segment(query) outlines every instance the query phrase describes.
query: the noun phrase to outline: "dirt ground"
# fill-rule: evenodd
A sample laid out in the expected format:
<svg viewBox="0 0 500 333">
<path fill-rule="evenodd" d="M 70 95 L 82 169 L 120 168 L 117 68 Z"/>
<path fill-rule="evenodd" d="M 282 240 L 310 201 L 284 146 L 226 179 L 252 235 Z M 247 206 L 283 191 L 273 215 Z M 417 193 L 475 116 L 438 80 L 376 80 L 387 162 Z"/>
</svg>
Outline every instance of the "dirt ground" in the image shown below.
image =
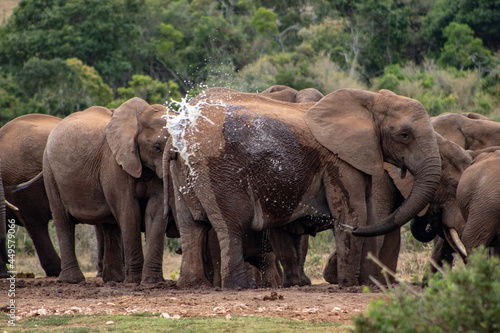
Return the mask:
<svg viewBox="0 0 500 333">
<path fill-rule="evenodd" d="M 164 283 L 146 287 L 133 284 L 105 283 L 99 278 L 87 278 L 85 282 L 73 285 L 59 282 L 54 278 L 25 278 L 16 280 L 16 307 L 18 319 L 42 315 L 57 314 L 125 314 L 148 312 L 158 313 L 167 318 L 210 317 L 222 316 L 228 318 L 232 316 L 267 316 L 286 317 L 301 320 L 310 320 L 347 323 L 351 323 L 353 315 L 365 310 L 370 300 L 381 295 L 374 290 L 374 293 L 362 293 L 362 287 L 342 288 L 326 283 L 314 283 L 310 286 L 272 289 L 238 290 L 233 291 L 216 289 L 181 290 L 176 288 L 174 281 L 168 280 Z M 0 299 L 0 310 L 5 312 L 8 301 L 5 291 Z M 0 290 L 7 291 L 9 287 L 8 280 L 0 280 Z"/>
</svg>

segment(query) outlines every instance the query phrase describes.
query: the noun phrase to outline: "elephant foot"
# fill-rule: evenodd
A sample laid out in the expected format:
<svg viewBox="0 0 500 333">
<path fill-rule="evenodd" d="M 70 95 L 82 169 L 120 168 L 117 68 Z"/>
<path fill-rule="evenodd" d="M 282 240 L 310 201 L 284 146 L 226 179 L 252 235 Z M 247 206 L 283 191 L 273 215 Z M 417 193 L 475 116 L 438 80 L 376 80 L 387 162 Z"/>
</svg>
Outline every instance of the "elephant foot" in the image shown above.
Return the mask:
<svg viewBox="0 0 500 333">
<path fill-rule="evenodd" d="M 141 284 L 142 274 L 140 275 L 129 275 L 125 278 L 123 282 L 126 284 Z"/>
<path fill-rule="evenodd" d="M 176 286 L 181 289 L 200 288 L 213 288 L 212 284 L 208 281 L 205 277 L 196 279 L 190 278 L 186 278 L 181 275 L 180 275 L 176 283 Z"/>
<path fill-rule="evenodd" d="M 48 267 L 44 268 L 45 273 L 47 277 L 57 277 L 60 275 L 61 271 L 61 269 L 59 265 L 58 266 Z"/>
<path fill-rule="evenodd" d="M 283 286 L 286 287 L 298 286 L 311 285 L 311 280 L 304 274 L 302 275 L 301 275 L 293 277 L 285 277 L 284 279 Z"/>
<path fill-rule="evenodd" d="M 256 289 L 258 286 L 256 281 L 252 279 L 252 277 L 248 275 L 247 271 L 245 268 L 244 274 L 236 275 L 229 276 L 224 278 L 223 281 L 222 285 L 223 289 Z"/>
<path fill-rule="evenodd" d="M 12 277 L 10 276 L 12 275 L 8 273 L 7 269 L 4 264 L 3 267 L 0 267 L 0 279 L 4 279 Z"/>
<path fill-rule="evenodd" d="M 86 280 L 82 272 L 78 269 L 73 269 L 71 270 L 63 270 L 59 275 L 58 281 L 76 284 Z"/>
<path fill-rule="evenodd" d="M 162 276 L 157 275 L 155 276 L 148 276 L 143 278 L 141 282 L 142 285 L 149 284 L 155 284 L 163 282 L 165 282 L 165 281 Z"/>
</svg>

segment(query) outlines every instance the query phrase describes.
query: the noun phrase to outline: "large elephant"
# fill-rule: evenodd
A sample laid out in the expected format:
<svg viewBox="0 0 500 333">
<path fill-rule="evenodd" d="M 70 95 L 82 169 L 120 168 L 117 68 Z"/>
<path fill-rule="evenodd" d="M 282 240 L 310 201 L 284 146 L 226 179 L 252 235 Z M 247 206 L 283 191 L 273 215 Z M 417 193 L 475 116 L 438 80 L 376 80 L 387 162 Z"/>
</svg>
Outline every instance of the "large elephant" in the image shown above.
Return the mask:
<svg viewBox="0 0 500 333">
<path fill-rule="evenodd" d="M 32 240 L 38 255 L 39 261 L 47 276 L 58 276 L 60 272 L 60 259 L 52 244 L 48 231 L 48 223 L 51 218 L 51 214 L 48 200 L 42 178 L 33 184 L 28 189 L 16 192 L 12 189 L 16 185 L 32 179 L 42 171 L 43 154 L 48 137 L 51 131 L 62 119 L 44 114 L 27 114 L 19 117 L 5 124 L 0 130 L 0 159 L 2 160 L 1 173 L 5 187 L 5 195 L 7 200 L 20 210 L 16 211 L 7 207 L 7 219 L 15 219 L 17 225 L 24 226 Z"/>
<path fill-rule="evenodd" d="M 359 234 L 376 232 L 381 234 L 395 230 L 419 212 L 430 201 L 439 182 L 441 164 L 434 133 L 427 113 L 419 102 L 384 90 L 377 93 L 354 89 L 344 89 L 329 94 L 315 104 L 274 101 L 259 94 L 241 93 L 213 87 L 192 100 L 175 120 L 167 122 L 173 143 L 164 150 L 164 173 L 172 176 L 177 217 L 183 246 L 183 254 L 178 286 L 184 287 L 208 284 L 203 273 L 201 237 L 210 225 L 215 229 L 220 243 L 222 262 L 222 284 L 223 288 L 252 287 L 243 262 L 242 236 L 246 229 L 261 230 L 292 224 L 305 230 L 319 226 L 323 228 L 335 226 L 338 261 L 339 283 L 344 286 L 359 284 L 364 242 L 354 241 L 352 234 L 343 230 L 348 229 Z M 416 180 L 411 196 L 392 214 L 376 225 L 371 188 L 371 175 L 382 175 L 384 160 L 414 174 Z"/>
<path fill-rule="evenodd" d="M 162 267 L 162 254 L 167 220 L 163 217 L 162 154 L 167 137 L 164 132 L 166 107 L 158 106 L 153 107 L 140 98 L 132 98 L 113 111 L 100 107 L 93 107 L 66 117 L 54 128 L 49 137 L 43 159 L 43 175 L 61 251 L 62 270 L 58 280 L 75 283 L 85 280 L 79 267 L 75 253 L 74 234 L 75 223 L 102 224 L 104 231 L 103 281 L 124 281 L 128 283 L 154 283 L 163 280 Z M 121 251 L 120 231 L 123 242 L 125 261 L 125 278 L 120 261 L 115 258 Z M 145 257 L 141 245 L 141 224 L 145 225 L 147 239 Z"/>
<path fill-rule="evenodd" d="M 461 213 L 466 222 L 465 226 L 460 234 L 460 238 L 465 248 L 467 254 L 471 253 L 472 249 L 482 246 L 500 246 L 500 151 L 498 151 L 483 153 L 477 156 L 471 166 L 464 171 L 458 185 L 456 194 Z"/>
</svg>

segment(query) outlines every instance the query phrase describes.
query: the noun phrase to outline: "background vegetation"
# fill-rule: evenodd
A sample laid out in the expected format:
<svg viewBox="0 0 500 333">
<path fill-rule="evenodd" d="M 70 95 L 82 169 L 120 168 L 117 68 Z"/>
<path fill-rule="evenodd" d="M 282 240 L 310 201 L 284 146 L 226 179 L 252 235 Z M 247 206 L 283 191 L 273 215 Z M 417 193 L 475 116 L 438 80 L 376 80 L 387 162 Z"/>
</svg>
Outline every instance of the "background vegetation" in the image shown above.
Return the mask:
<svg viewBox="0 0 500 333">
<path fill-rule="evenodd" d="M 314 87 L 326 94 L 340 88 L 385 89 L 419 100 L 431 115 L 447 112 L 478 112 L 500 122 L 500 9 L 496 0 L 156 0 L 3 0 L 0 7 L 0 125 L 22 114 L 39 112 L 62 117 L 93 105 L 116 107 L 132 96 L 139 96 L 151 103 L 167 103 L 172 99 L 178 100 L 187 94 L 193 95 L 210 86 L 222 86 L 250 92 L 259 92 L 274 84 L 283 84 L 299 89 Z M 415 294 L 410 288 L 389 294 L 385 300 L 374 304 L 367 315 L 355 321 L 358 331 L 427 331 L 439 330 L 443 322 L 431 316 L 448 311 L 447 304 L 460 305 L 457 309 L 467 312 L 450 312 L 441 318 L 448 324 L 453 319 L 480 319 L 472 310 L 475 304 L 487 304 L 482 300 L 467 297 L 490 295 L 489 301 L 498 302 L 498 263 L 488 267 L 488 260 L 472 260 L 473 272 L 452 274 L 448 271 L 443 272 L 449 279 L 431 280 L 429 289 Z M 431 246 L 416 242 L 405 228 L 397 278 L 406 281 L 421 280 Z M 319 280 L 327 258 L 334 246 L 331 232 L 324 232 L 311 239 L 305 272 L 314 280 Z M 80 265 L 87 275 L 95 274 L 95 240 L 92 227 L 78 225 L 77 240 Z M 22 227 L 17 234 L 19 270 L 43 275 L 31 241 Z M 168 240 L 165 246 L 164 273 L 167 278 L 177 279 L 180 257 L 172 252 L 178 247 L 178 240 Z M 498 321 L 489 320 L 500 312 L 496 304 L 478 310 L 486 319 L 471 323 L 473 329 L 498 330 Z M 411 325 L 414 312 L 430 320 L 431 328 L 396 326 L 400 323 Z M 456 298 L 447 292 L 463 289 L 466 298 Z M 57 247 L 54 230 L 51 225 L 52 240 Z M 473 302 L 469 308 L 462 305 L 467 302 Z"/>
<path fill-rule="evenodd" d="M 250 92 L 261 91 L 273 84 L 284 84 L 299 89 L 313 86 L 326 94 L 339 88 L 352 87 L 374 90 L 385 88 L 421 101 L 430 113 L 475 111 L 500 120 L 500 64 L 499 60 L 500 10 L 494 0 L 265 0 L 30 0 L 14 1 L 2 2 L 0 26 L 0 124 L 23 114 L 37 112 L 63 116 L 93 105 L 115 107 L 132 96 L 139 96 L 151 103 L 166 103 L 172 98 L 178 99 L 188 93 L 195 94 L 206 86 L 223 86 Z"/>
</svg>

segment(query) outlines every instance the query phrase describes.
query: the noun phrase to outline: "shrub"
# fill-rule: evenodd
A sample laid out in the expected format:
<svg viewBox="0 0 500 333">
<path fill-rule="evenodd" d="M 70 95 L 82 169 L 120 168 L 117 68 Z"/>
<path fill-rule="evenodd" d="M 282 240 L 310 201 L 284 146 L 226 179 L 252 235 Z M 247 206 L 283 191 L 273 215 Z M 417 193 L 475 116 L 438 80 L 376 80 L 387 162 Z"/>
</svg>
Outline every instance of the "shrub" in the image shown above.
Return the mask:
<svg viewBox="0 0 500 333">
<path fill-rule="evenodd" d="M 449 265 L 431 277 L 427 288 L 422 289 L 406 284 L 399 285 L 385 292 L 384 296 L 374 300 L 369 304 L 367 312 L 354 318 L 354 332 L 498 332 L 500 328 L 500 260 L 496 257 L 489 258 L 485 248 L 479 248 L 469 258 L 468 265 L 456 267 L 452 270 Z"/>
</svg>

